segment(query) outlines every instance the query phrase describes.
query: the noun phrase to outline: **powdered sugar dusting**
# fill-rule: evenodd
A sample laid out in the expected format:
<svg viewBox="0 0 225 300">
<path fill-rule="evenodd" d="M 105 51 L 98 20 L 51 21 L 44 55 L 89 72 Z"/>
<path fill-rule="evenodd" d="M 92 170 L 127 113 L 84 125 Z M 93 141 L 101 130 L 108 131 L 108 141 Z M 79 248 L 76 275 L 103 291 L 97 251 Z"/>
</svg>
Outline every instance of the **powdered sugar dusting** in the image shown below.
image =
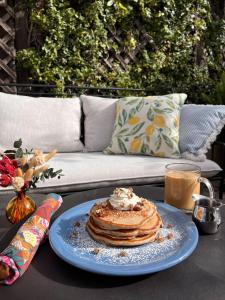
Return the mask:
<svg viewBox="0 0 225 300">
<path fill-rule="evenodd" d="M 85 226 L 88 216 L 82 216 L 75 218 L 63 233 L 62 239 L 65 247 L 71 248 L 75 255 L 82 259 L 93 261 L 104 264 L 113 265 L 140 265 L 148 263 L 154 263 L 159 262 L 173 255 L 181 246 L 187 234 L 183 225 L 179 223 L 176 223 L 176 220 L 165 214 L 166 215 L 161 215 L 164 226 L 160 230 L 159 235 L 165 237 L 172 232 L 173 236 L 171 239 L 166 238 L 163 242 L 152 242 L 141 246 L 131 247 L 112 247 L 101 244 L 93 240 L 86 231 Z M 172 228 L 167 228 L 167 224 L 173 224 Z M 75 225 L 79 223 L 79 226 Z"/>
</svg>

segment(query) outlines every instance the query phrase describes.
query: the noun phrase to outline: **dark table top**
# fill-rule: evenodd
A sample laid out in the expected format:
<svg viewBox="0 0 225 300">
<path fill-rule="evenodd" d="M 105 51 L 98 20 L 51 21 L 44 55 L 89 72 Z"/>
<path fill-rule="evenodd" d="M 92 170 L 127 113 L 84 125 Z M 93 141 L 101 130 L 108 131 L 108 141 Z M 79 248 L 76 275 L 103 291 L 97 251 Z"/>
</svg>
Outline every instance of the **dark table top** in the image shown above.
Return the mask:
<svg viewBox="0 0 225 300">
<path fill-rule="evenodd" d="M 156 273 L 144 276 L 126 277 L 115 277 L 99 275 L 86 272 L 72 266 L 63 261 L 54 253 L 49 244 L 48 241 L 40 247 L 26 273 L 11 286 L 0 286 L 0 298 L 9 300 L 40 299 L 83 299 L 158 299 L 156 300 L 165 299 L 205 299 L 225 299 L 225 226 L 222 224 L 218 233 L 213 235 L 201 235 L 199 241 L 197 248 L 191 256 L 181 263 L 169 269 Z M 64 202 L 62 206 L 55 216 L 55 218 L 64 211 L 73 206 L 89 200 L 107 196 L 112 192 L 112 188 L 99 189 L 82 192 L 77 192 L 68 196 L 64 197 Z M 0 252 L 8 244 L 18 229 L 19 225 L 10 225 L 4 215 L 5 200 L 7 196 L 0 196 Z M 134 187 L 137 194 L 150 199 L 158 200 L 162 200 L 163 196 L 163 188 L 145 186 L 141 187 Z M 38 205 L 44 199 L 44 195 L 32 195 Z M 222 209 L 223 221 L 225 218 L 225 209 Z"/>
</svg>

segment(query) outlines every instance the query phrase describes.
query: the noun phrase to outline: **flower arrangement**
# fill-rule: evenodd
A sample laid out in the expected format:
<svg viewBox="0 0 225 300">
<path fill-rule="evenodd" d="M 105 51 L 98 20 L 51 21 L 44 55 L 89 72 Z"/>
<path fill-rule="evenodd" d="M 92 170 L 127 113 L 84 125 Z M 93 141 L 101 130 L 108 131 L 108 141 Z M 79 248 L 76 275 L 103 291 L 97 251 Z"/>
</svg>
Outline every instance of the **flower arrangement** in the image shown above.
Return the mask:
<svg viewBox="0 0 225 300">
<path fill-rule="evenodd" d="M 13 186 L 16 192 L 25 191 L 32 187 L 35 188 L 36 184 L 39 180 L 43 181 L 46 179 L 52 178 L 58 176 L 59 180 L 62 175 L 62 169 L 55 171 L 46 164 L 58 151 L 54 150 L 45 155 L 42 150 L 37 149 L 29 152 L 26 148 L 25 152 L 21 147 L 22 145 L 22 140 L 20 139 L 14 142 L 14 146 L 15 150 L 8 150 L 3 153 L 0 162 L 0 186 L 4 187 Z"/>
<path fill-rule="evenodd" d="M 17 195 L 10 200 L 7 205 L 6 210 L 6 215 L 8 219 L 12 223 L 17 223 L 26 216 L 34 212 L 36 208 L 36 204 L 30 197 L 26 195 L 26 191 L 30 188 L 35 188 L 36 184 L 39 180 L 43 181 L 50 178 L 58 177 L 58 180 L 63 175 L 61 169 L 56 171 L 52 168 L 50 168 L 46 163 L 57 153 L 56 149 L 46 154 L 43 153 L 43 151 L 38 149 L 29 151 L 27 149 L 23 150 L 21 146 L 22 146 L 22 140 L 20 139 L 14 142 L 14 150 L 7 150 L 1 154 L 0 163 L 0 186 L 5 187 L 12 186 L 17 194 Z"/>
</svg>

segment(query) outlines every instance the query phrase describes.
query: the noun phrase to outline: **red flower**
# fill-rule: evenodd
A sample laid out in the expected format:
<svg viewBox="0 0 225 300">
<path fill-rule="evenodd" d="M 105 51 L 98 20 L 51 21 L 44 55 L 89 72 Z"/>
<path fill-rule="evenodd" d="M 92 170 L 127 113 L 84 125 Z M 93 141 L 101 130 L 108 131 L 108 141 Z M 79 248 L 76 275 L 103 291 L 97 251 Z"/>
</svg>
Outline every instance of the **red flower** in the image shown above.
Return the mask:
<svg viewBox="0 0 225 300">
<path fill-rule="evenodd" d="M 4 156 L 0 162 L 0 174 L 11 175 L 9 176 L 15 177 L 16 175 L 16 169 L 17 163 L 15 163 L 15 160 L 11 160 L 6 156 Z"/>
<path fill-rule="evenodd" d="M 0 184 L 2 187 L 6 187 L 11 184 L 11 178 L 8 176 L 4 174 L 3 174 L 1 175 L 0 176 Z"/>
<path fill-rule="evenodd" d="M 18 168 L 18 163 L 16 159 L 12 159 L 11 161 L 14 167 L 17 168 Z"/>
</svg>

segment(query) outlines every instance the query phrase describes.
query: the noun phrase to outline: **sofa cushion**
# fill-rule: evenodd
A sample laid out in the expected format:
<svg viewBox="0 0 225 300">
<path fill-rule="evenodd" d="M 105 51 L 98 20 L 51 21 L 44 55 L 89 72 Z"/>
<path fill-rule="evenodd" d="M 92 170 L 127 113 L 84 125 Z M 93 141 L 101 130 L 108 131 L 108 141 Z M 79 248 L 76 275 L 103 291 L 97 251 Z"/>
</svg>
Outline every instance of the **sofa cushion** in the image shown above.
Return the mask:
<svg viewBox="0 0 225 300">
<path fill-rule="evenodd" d="M 0 149 L 11 149 L 15 140 L 22 138 L 23 142 L 23 147 L 28 149 L 35 148 L 39 148 L 46 152 L 53 150 L 55 148 L 61 152 L 81 151 L 83 147 L 80 141 L 80 130 L 81 108 L 79 98 L 38 98 L 0 93 Z"/>
<path fill-rule="evenodd" d="M 51 167 L 58 169 L 63 169 L 64 176 L 59 180 L 55 178 L 47 180 L 43 183 L 38 184 L 38 189 L 30 190 L 33 192 L 67 192 L 107 186 L 120 186 L 125 185 L 148 184 L 160 183 L 164 182 L 165 165 L 171 163 L 191 162 L 189 160 L 181 159 L 172 159 L 149 157 L 148 156 L 132 155 L 127 156 L 121 155 L 105 155 L 100 152 L 93 152 L 91 153 L 61 153 L 56 155 L 51 161 Z M 210 177 L 217 174 L 221 169 L 216 163 L 210 160 L 207 160 L 203 162 L 196 162 L 195 164 L 201 167 L 203 176 Z M 5 190 L 2 187 L 1 192 Z"/>
<path fill-rule="evenodd" d="M 111 142 L 104 152 L 110 154 L 141 154 L 161 157 L 180 158 L 179 143 L 179 132 L 180 110 L 187 96 L 186 94 L 169 94 L 171 95 L 140 97 L 129 97 L 118 99 L 116 106 L 116 118 Z"/>
<path fill-rule="evenodd" d="M 116 103 L 118 99 L 106 98 L 90 96 L 82 95 L 80 97 L 82 104 L 85 118 L 84 121 L 85 143 L 85 151 L 91 152 L 92 151 L 102 151 L 109 145 L 111 138 L 115 119 L 116 111 Z"/>
<path fill-rule="evenodd" d="M 215 141 L 217 136 L 225 125 L 225 105 L 195 105 L 189 104 L 183 106 L 181 110 L 180 131 L 180 150 L 182 154 L 182 157 L 196 161 L 200 161 L 206 159 L 205 153 L 210 149 L 211 144 Z"/>
</svg>

